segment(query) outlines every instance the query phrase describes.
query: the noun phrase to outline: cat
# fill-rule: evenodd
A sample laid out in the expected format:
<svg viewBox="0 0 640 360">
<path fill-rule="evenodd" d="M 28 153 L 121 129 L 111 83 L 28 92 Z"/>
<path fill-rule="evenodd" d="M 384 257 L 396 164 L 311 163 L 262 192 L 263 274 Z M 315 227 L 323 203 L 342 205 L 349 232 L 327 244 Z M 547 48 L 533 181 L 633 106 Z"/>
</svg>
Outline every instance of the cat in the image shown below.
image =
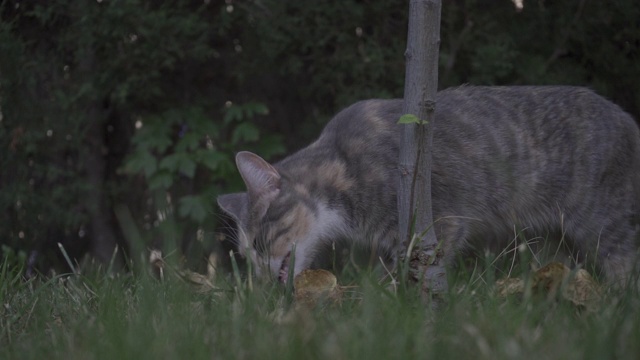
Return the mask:
<svg viewBox="0 0 640 360">
<path fill-rule="evenodd" d="M 472 243 L 482 246 L 504 245 L 514 237 L 514 228 L 523 229 L 531 236 L 561 233 L 576 259 L 591 261 L 610 281 L 627 281 L 636 264 L 638 244 L 637 210 L 640 187 L 640 133 L 634 119 L 614 104 L 586 88 L 562 86 L 524 86 L 502 87 L 461 86 L 438 92 L 433 126 L 432 171 L 432 204 L 435 230 L 447 264 Z M 222 195 L 217 199 L 221 209 L 237 222 L 236 239 L 240 252 L 256 265 L 259 272 L 267 272 L 286 283 L 294 250 L 294 276 L 309 267 L 317 253 L 336 239 L 345 239 L 375 249 L 380 253 L 393 256 L 399 249 L 396 189 L 400 178 L 397 166 L 403 100 L 374 100 L 357 102 L 338 113 L 326 126 L 317 140 L 308 146 L 272 165 L 253 153 L 243 151 L 236 154 L 236 165 L 247 188 L 247 192 Z"/>
</svg>

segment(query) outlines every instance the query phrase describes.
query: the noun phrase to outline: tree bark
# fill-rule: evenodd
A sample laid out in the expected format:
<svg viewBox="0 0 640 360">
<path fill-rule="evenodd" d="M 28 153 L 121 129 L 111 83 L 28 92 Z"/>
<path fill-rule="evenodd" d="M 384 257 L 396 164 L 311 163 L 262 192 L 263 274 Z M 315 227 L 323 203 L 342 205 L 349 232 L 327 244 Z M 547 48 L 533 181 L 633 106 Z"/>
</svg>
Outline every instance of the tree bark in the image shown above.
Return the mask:
<svg viewBox="0 0 640 360">
<path fill-rule="evenodd" d="M 73 14 L 79 30 L 84 32 L 83 36 L 78 36 L 78 48 L 76 54 L 79 78 L 76 85 L 80 87 L 89 82 L 91 90 L 79 99 L 76 108 L 77 116 L 83 116 L 86 124 L 81 155 L 82 163 L 86 172 L 86 178 L 89 188 L 84 198 L 84 203 L 89 213 L 90 237 L 90 250 L 93 257 L 105 264 L 109 264 L 114 254 L 117 244 L 117 238 L 113 223 L 113 214 L 109 206 L 105 186 L 107 167 L 106 151 L 107 147 L 105 133 L 107 115 L 101 100 L 105 97 L 94 83 L 95 74 L 99 72 L 97 65 L 96 53 L 93 36 L 90 31 L 91 24 L 87 23 L 93 4 L 81 2 L 74 3 Z M 114 260 L 115 269 L 121 268 L 123 264 L 118 255 Z"/>
<path fill-rule="evenodd" d="M 103 263 L 108 264 L 113 256 L 117 242 L 115 233 L 112 224 L 112 213 L 108 205 L 105 192 L 106 160 L 103 153 L 104 127 L 104 119 L 101 119 L 100 112 L 90 108 L 87 119 L 90 123 L 85 134 L 85 142 L 83 158 L 83 162 L 90 190 L 85 198 L 85 202 L 89 211 L 90 221 L 90 230 L 91 252 L 94 257 Z M 119 258 L 116 258 L 116 268 L 121 266 Z M 91 103 L 91 107 L 98 106 Z"/>
<path fill-rule="evenodd" d="M 436 102 L 435 98 L 438 81 L 438 62 L 440 38 L 440 22 L 441 0 L 411 0 L 410 4 L 407 48 L 405 53 L 406 65 L 404 104 L 403 113 L 415 115 L 419 120 L 419 124 L 403 124 L 402 129 L 399 160 L 400 182 L 398 194 L 399 228 L 405 251 L 400 255 L 400 261 L 408 262 L 408 281 L 421 284 L 421 293 L 426 297 L 445 293 L 448 288 L 442 256 L 433 226 L 433 220 L 431 198 L 431 162 L 432 132 Z"/>
</svg>

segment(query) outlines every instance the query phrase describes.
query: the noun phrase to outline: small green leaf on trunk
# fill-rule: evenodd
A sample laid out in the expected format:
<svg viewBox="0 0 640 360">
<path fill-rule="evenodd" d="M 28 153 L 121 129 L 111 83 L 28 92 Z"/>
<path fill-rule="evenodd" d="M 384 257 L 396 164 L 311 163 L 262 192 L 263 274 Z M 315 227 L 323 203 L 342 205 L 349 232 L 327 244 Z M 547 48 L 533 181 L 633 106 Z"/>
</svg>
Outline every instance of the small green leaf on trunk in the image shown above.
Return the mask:
<svg viewBox="0 0 640 360">
<path fill-rule="evenodd" d="M 427 124 L 428 122 L 429 121 L 423 120 L 421 120 L 416 116 L 412 114 L 404 114 L 406 115 L 402 115 L 398 121 L 398 124 Z"/>
</svg>

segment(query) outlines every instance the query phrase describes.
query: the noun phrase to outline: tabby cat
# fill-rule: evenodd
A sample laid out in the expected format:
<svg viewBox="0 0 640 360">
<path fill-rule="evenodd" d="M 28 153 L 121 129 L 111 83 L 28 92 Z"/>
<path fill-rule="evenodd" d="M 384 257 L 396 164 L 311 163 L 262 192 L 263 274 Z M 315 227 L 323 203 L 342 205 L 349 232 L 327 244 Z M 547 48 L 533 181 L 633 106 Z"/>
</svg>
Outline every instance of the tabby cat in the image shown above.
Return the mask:
<svg viewBox="0 0 640 360">
<path fill-rule="evenodd" d="M 522 229 L 530 236 L 548 237 L 549 233 L 560 233 L 576 259 L 591 263 L 611 281 L 625 281 L 636 265 L 638 245 L 637 209 L 640 189 L 640 135 L 636 122 L 616 105 L 585 88 L 557 86 L 485 87 L 462 86 L 437 93 L 435 119 L 433 126 L 432 201 L 435 230 L 448 262 L 470 244 L 485 246 L 506 245 L 514 236 L 514 228 Z M 236 155 L 236 164 L 247 188 L 246 192 L 219 196 L 218 205 L 238 223 L 236 234 L 240 252 L 257 265 L 259 271 L 270 273 L 280 281 L 286 281 L 294 248 L 294 275 L 309 267 L 317 253 L 336 239 L 345 239 L 376 249 L 381 254 L 394 255 L 399 247 L 397 218 L 398 154 L 400 127 L 397 122 L 402 114 L 403 102 L 399 100 L 363 100 L 341 111 L 328 123 L 318 139 L 306 147 L 272 165 L 253 153 L 241 152 Z"/>
</svg>

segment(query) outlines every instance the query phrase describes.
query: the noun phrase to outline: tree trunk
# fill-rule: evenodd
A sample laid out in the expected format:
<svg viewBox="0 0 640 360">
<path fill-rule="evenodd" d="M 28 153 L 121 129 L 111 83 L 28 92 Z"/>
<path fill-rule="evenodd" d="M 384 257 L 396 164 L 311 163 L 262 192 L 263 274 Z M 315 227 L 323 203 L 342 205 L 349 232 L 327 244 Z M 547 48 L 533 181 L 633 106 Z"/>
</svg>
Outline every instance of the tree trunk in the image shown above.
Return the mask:
<svg viewBox="0 0 640 360">
<path fill-rule="evenodd" d="M 88 185 L 88 190 L 84 198 L 84 203 L 89 213 L 90 237 L 90 249 L 92 256 L 104 264 L 108 264 L 113 256 L 117 243 L 116 231 L 113 226 L 113 214 L 108 204 L 105 188 L 107 165 L 106 153 L 104 149 L 108 149 L 106 142 L 105 131 L 107 115 L 101 100 L 105 97 L 93 83 L 95 75 L 99 72 L 96 63 L 96 55 L 94 45 L 95 40 L 91 34 L 91 24 L 87 23 L 94 5 L 80 1 L 74 4 L 72 9 L 77 28 L 84 33 L 78 37 L 78 48 L 76 56 L 79 77 L 76 86 L 80 87 L 88 83 L 92 85 L 90 91 L 79 99 L 75 107 L 76 115 L 84 117 L 85 129 L 81 158 L 84 168 Z M 123 265 L 119 256 L 114 259 L 116 270 Z"/>
<path fill-rule="evenodd" d="M 91 252 L 94 257 L 103 263 L 108 264 L 114 254 L 116 244 L 116 236 L 112 226 L 112 214 L 109 208 L 105 192 L 106 159 L 103 153 L 104 129 L 104 120 L 100 111 L 91 108 L 87 113 L 89 125 L 85 135 L 83 162 L 90 190 L 85 198 L 85 202 L 89 211 L 90 221 L 90 230 Z M 93 108 L 98 105 L 92 104 L 90 106 Z M 117 268 L 122 264 L 116 263 Z"/>
<path fill-rule="evenodd" d="M 421 292 L 426 298 L 447 292 L 446 274 L 433 225 L 431 198 L 431 164 L 432 130 L 436 103 L 435 98 L 438 80 L 438 65 L 441 0 L 410 0 L 410 8 L 407 47 L 405 54 L 406 62 L 405 92 L 403 113 L 416 115 L 418 123 L 402 125 L 402 130 L 399 161 L 400 181 L 398 192 L 399 228 L 405 251 L 400 255 L 400 261 L 408 261 L 408 281 L 421 284 Z"/>
</svg>

